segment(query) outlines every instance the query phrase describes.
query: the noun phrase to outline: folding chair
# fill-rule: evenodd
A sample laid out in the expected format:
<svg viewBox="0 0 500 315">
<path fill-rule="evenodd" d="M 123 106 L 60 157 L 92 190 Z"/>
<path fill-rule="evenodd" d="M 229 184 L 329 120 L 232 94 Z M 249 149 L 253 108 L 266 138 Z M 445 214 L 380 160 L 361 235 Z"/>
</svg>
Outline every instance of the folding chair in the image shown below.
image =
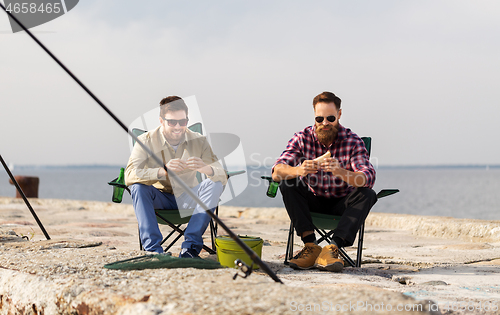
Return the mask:
<svg viewBox="0 0 500 315">
<path fill-rule="evenodd" d="M 315 230 L 321 237 L 317 240 L 318 244 L 325 241 L 329 244 L 332 240 L 333 234 L 338 225 L 341 216 L 332 215 L 320 213 L 311 212 L 312 221 L 315 226 Z M 339 248 L 340 255 L 351 267 L 360 267 L 361 265 L 362 252 L 364 233 L 364 221 L 360 227 L 358 234 L 358 244 L 356 262 L 353 261 L 347 254 L 343 248 Z M 291 221 L 289 231 L 287 244 L 284 264 L 289 265 L 289 260 L 293 258 L 294 226 Z M 399 192 L 399 189 L 383 189 L 377 194 L 377 198 L 382 198 Z M 371 151 L 371 137 L 362 137 L 369 156 Z M 272 180 L 270 177 L 265 176 L 261 177 L 268 180 Z"/>
<path fill-rule="evenodd" d="M 182 226 L 188 223 L 192 215 L 187 216 L 183 215 L 181 216 L 179 209 L 155 209 L 155 212 L 158 224 L 167 225 L 173 230 L 162 240 L 161 245 L 162 245 L 173 236 L 175 238 L 164 248 L 165 253 L 183 236 L 186 228 L 182 228 Z M 215 239 L 217 236 L 217 224 L 212 221 L 211 219 L 210 224 L 211 243 L 212 249 L 204 244 L 202 248 L 211 254 L 215 254 Z M 202 123 L 196 123 L 188 127 L 190 130 L 202 134 Z M 148 131 L 136 128 L 135 128 L 131 130 L 134 135 L 139 136 Z M 232 176 L 244 173 L 246 171 L 226 172 L 228 179 Z M 119 186 L 126 189 L 130 194 L 129 187 L 117 185 L 117 178 L 107 184 L 117 186 Z M 202 176 L 198 171 L 196 175 L 198 182 L 202 182 Z M 139 240 L 140 250 L 143 250 L 143 248 L 139 235 Z M 214 213 L 218 216 L 218 205 L 215 209 Z M 185 212 L 190 210 L 181 210 Z M 135 144 L 134 139 L 132 144 Z M 191 209 L 192 212 L 195 209 Z M 174 236 L 177 233 L 175 237 Z"/>
</svg>

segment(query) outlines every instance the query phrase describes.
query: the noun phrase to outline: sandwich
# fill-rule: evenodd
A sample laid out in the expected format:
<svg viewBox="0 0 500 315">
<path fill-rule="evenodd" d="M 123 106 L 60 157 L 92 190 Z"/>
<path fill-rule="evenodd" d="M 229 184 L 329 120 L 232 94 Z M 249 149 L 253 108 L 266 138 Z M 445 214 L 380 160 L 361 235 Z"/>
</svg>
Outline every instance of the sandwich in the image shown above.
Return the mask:
<svg viewBox="0 0 500 315">
<path fill-rule="evenodd" d="M 326 158 L 330 158 L 331 156 L 331 154 L 328 150 L 326 153 L 314 159 L 313 161 L 319 162 L 319 164 L 323 163 L 324 162 Z"/>
</svg>

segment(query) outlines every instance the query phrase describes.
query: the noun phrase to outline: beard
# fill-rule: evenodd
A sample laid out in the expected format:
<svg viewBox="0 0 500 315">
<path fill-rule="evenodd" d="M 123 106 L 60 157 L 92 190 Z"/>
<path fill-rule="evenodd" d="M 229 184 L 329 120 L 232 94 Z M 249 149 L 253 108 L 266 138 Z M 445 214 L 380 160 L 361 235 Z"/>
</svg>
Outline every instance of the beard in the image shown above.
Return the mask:
<svg viewBox="0 0 500 315">
<path fill-rule="evenodd" d="M 320 143 L 326 146 L 332 144 L 336 139 L 338 134 L 338 130 L 337 126 L 329 125 L 325 126 L 321 124 L 322 125 L 316 125 L 316 134 L 318 139 Z M 325 129 L 326 126 L 329 129 Z"/>
</svg>

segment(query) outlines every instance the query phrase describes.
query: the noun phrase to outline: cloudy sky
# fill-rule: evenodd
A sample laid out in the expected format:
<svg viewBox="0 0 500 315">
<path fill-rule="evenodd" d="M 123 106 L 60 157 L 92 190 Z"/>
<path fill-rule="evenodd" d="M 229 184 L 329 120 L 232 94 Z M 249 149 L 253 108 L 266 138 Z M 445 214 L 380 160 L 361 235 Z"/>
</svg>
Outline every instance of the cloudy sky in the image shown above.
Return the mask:
<svg viewBox="0 0 500 315">
<path fill-rule="evenodd" d="M 381 165 L 500 164 L 500 147 L 494 141 L 500 133 L 500 88 L 500 1 L 386 1 L 164 1 L 82 0 L 74 9 L 58 19 L 31 29 L 127 126 L 142 114 L 155 108 L 161 98 L 168 95 L 195 96 L 208 133 L 223 132 L 239 135 L 248 164 L 265 163 L 269 166 L 283 150 L 293 133 L 313 124 L 312 98 L 323 91 L 332 91 L 342 98 L 343 115 L 340 122 L 360 135 L 373 137 L 372 162 Z M 129 154 L 128 138 L 124 131 L 24 33 L 12 34 L 6 13 L 0 12 L 0 153 L 7 161 L 18 164 L 125 164 Z"/>
</svg>

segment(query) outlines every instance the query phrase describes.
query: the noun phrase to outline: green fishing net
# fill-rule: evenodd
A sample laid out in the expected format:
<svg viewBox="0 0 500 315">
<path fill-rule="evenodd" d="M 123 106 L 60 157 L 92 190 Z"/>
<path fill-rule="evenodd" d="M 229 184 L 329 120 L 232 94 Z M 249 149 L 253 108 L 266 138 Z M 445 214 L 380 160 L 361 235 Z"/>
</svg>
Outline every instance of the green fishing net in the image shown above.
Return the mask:
<svg viewBox="0 0 500 315">
<path fill-rule="evenodd" d="M 108 269 L 131 270 L 155 269 L 166 268 L 185 268 L 208 269 L 214 269 L 223 268 L 220 263 L 212 260 L 193 258 L 180 258 L 168 255 L 161 254 L 157 255 L 146 255 L 124 260 L 118 261 L 104 265 L 104 267 Z"/>
</svg>

